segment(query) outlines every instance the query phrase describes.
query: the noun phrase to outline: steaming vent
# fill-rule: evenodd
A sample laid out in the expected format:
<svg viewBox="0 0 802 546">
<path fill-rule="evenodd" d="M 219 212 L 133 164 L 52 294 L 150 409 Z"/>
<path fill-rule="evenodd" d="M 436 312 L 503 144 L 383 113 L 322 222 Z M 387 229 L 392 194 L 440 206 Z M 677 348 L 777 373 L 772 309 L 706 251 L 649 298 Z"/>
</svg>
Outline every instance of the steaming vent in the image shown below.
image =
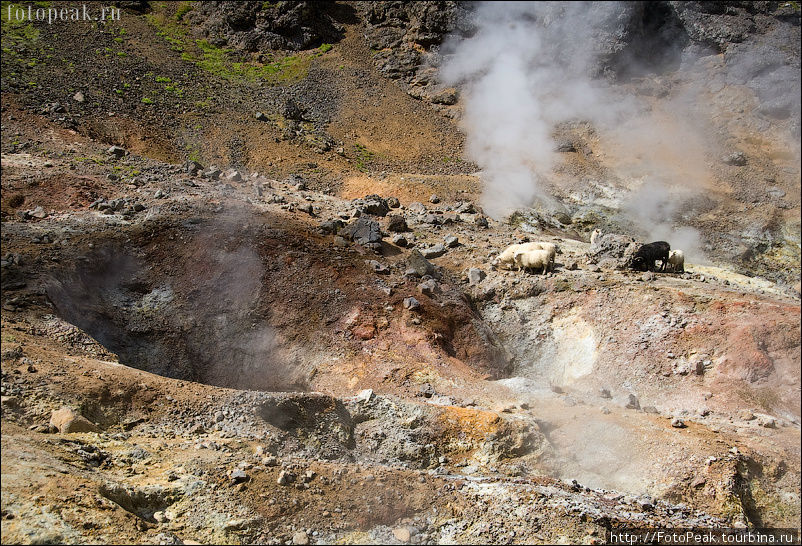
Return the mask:
<svg viewBox="0 0 802 546">
<path fill-rule="evenodd" d="M 189 261 L 178 258 L 165 270 L 139 257 L 142 253 L 139 249 L 112 247 L 103 248 L 78 261 L 70 270 L 50 280 L 46 292 L 60 317 L 82 329 L 119 358 L 123 364 L 162 376 L 231 388 L 279 391 L 307 390 L 302 374 L 286 364 L 288 358 L 280 345 L 276 332 L 268 323 L 268 312 L 260 306 L 264 266 L 258 254 L 246 244 L 224 250 L 203 244 Z"/>
</svg>

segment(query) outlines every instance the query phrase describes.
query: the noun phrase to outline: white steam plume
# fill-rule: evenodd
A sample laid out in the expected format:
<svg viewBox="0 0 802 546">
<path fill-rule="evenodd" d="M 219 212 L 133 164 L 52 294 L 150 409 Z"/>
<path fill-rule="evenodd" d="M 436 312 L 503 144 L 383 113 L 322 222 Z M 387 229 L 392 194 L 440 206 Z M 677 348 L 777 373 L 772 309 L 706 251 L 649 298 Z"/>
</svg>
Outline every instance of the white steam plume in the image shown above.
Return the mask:
<svg viewBox="0 0 802 546">
<path fill-rule="evenodd" d="M 679 204 L 707 186 L 710 178 L 705 156 L 709 149 L 704 137 L 705 130 L 692 97 L 681 95 L 661 101 L 663 106 L 649 104 L 621 86 L 613 86 L 599 74 L 598 56 L 615 41 L 615 32 L 627 16 L 625 6 L 614 2 L 490 2 L 479 4 L 475 12 L 476 32 L 467 39 L 453 39 L 445 45 L 446 60 L 440 73 L 447 84 L 462 86 L 464 102 L 463 127 L 467 135 L 467 153 L 481 167 L 484 186 L 483 207 L 488 214 L 498 219 L 537 200 L 548 200 L 545 182 L 552 177 L 557 155 L 552 134 L 557 124 L 579 120 L 592 122 L 604 144 L 602 161 L 611 176 L 629 181 L 631 187 L 649 189 L 630 194 L 622 211 L 640 226 L 648 237 L 666 239 L 701 252 L 699 233 L 692 228 L 672 228 Z"/>
<path fill-rule="evenodd" d="M 536 197 L 544 197 L 541 178 L 550 172 L 556 158 L 551 133 L 557 123 L 577 119 L 611 122 L 628 109 L 628 103 L 612 96 L 606 83 L 589 77 L 595 56 L 592 43 L 618 11 L 618 4 L 490 2 L 478 5 L 476 13 L 477 31 L 471 38 L 446 44 L 448 59 L 442 69 L 442 76 L 449 85 L 461 84 L 464 90 L 465 106 L 462 122 L 467 134 L 467 152 L 482 168 L 485 185 L 484 206 L 487 213 L 497 218 L 523 206 L 530 206 Z"/>
</svg>

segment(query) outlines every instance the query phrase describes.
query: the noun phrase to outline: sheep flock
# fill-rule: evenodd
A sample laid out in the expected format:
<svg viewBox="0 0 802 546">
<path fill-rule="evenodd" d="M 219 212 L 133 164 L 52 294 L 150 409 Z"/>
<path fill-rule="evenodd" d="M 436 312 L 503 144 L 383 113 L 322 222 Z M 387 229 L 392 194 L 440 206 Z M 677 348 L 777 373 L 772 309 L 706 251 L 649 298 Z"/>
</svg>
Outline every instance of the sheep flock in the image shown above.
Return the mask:
<svg viewBox="0 0 802 546">
<path fill-rule="evenodd" d="M 615 234 L 604 235 L 599 229 L 594 229 L 590 237 L 591 249 L 612 240 L 627 248 L 622 257 L 622 268 L 643 271 L 658 271 L 676 273 L 684 273 L 685 254 L 682 250 L 676 249 L 672 250 L 669 243 L 665 241 L 657 241 L 649 243 L 640 243 L 631 238 Z M 561 253 L 557 244 L 546 242 L 526 242 L 509 245 L 490 263 L 495 268 L 502 268 L 521 272 L 532 271 L 545 274 L 554 270 L 556 254 Z"/>
</svg>

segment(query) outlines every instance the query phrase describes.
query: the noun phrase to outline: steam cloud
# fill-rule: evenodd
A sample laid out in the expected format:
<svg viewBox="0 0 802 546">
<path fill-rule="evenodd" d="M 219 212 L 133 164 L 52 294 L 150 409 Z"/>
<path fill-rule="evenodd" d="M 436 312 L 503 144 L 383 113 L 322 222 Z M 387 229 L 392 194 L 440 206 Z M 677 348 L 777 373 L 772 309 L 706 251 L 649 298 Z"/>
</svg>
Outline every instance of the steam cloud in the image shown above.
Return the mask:
<svg viewBox="0 0 802 546">
<path fill-rule="evenodd" d="M 611 170 L 611 177 L 625 180 L 628 186 L 649 189 L 631 194 L 622 210 L 651 237 L 678 237 L 671 227 L 677 199 L 686 199 L 706 186 L 709 179 L 704 153 L 709 150 L 702 135 L 706 129 L 694 107 L 695 94 L 680 94 L 662 101 L 663 108 L 647 103 L 622 86 L 612 85 L 600 75 L 599 56 L 612 41 L 624 9 L 620 3 L 563 3 L 489 2 L 478 5 L 475 12 L 476 32 L 466 39 L 453 38 L 444 45 L 445 61 L 440 73 L 446 84 L 462 86 L 464 102 L 463 126 L 467 135 L 467 154 L 481 166 L 484 185 L 483 206 L 488 214 L 498 219 L 520 208 L 531 206 L 535 200 L 548 201 L 546 186 L 559 159 L 553 135 L 554 128 L 564 122 L 589 121 L 604 138 L 604 166 Z M 685 247 L 701 250 L 695 230 L 686 226 L 679 234 Z"/>
</svg>

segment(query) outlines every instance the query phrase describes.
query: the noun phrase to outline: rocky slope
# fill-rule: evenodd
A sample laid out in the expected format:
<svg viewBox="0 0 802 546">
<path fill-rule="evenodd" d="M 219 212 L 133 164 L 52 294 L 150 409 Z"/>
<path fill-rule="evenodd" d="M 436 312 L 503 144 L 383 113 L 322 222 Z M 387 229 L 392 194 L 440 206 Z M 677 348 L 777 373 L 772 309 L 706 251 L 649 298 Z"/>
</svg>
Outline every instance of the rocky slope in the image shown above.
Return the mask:
<svg viewBox="0 0 802 546">
<path fill-rule="evenodd" d="M 556 198 L 499 221 L 482 212 L 482 177 L 465 153 L 461 91 L 443 86 L 436 57 L 449 31 L 468 39 L 475 32 L 472 6 L 449 2 L 313 3 L 127 3 L 120 21 L 103 25 L 63 25 L 57 36 L 44 24 L 4 24 L 2 102 L 2 538 L 4 543 L 602 543 L 609 529 L 628 527 L 800 526 L 800 402 L 799 167 L 784 151 L 785 135 L 798 131 L 798 108 L 761 79 L 732 74 L 726 63 L 799 32 L 799 9 L 776 3 L 656 3 L 627 5 L 617 30 L 598 42 L 609 77 L 645 96 L 657 110 L 690 86 L 688 74 L 706 64 L 719 94 L 718 140 L 747 159 L 706 155 L 712 162 L 709 196 L 694 196 L 696 218 L 687 224 L 704 231 L 708 262 L 689 257 L 685 273 L 629 272 L 586 242 L 594 226 L 643 238 L 643 225 L 625 211 L 633 180 L 619 173 L 614 146 L 586 120 L 554 128 L 563 161 L 548 182 Z M 540 276 L 498 269 L 492 258 L 508 244 L 526 240 L 547 240 L 560 245 L 555 272 Z M 799 51 L 786 47 L 787 58 L 771 58 L 753 71 L 781 79 L 786 66 L 798 69 Z M 683 51 L 713 48 L 689 69 L 667 55 L 667 43 Z M 629 73 L 639 55 L 661 60 L 661 73 Z M 48 58 L 57 41 L 73 46 Z"/>
</svg>

